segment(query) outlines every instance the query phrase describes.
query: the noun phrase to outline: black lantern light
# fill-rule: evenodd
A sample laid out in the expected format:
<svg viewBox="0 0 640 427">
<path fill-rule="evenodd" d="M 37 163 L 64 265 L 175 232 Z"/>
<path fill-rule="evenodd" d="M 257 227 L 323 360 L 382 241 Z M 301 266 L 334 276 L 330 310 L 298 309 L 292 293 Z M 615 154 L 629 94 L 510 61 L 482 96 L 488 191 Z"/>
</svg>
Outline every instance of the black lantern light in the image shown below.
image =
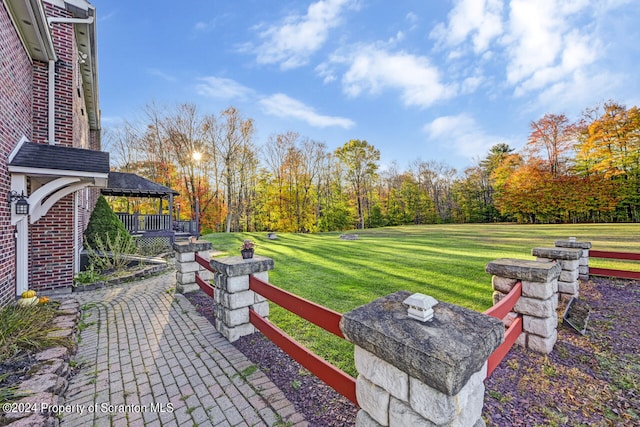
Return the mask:
<svg viewBox="0 0 640 427">
<path fill-rule="evenodd" d="M 29 204 L 27 200 L 27 196 L 24 195 L 24 191 L 19 194 L 17 191 L 10 191 L 8 197 L 9 206 L 12 202 L 16 201 L 15 206 L 15 213 L 18 215 L 27 215 L 29 212 Z"/>
</svg>

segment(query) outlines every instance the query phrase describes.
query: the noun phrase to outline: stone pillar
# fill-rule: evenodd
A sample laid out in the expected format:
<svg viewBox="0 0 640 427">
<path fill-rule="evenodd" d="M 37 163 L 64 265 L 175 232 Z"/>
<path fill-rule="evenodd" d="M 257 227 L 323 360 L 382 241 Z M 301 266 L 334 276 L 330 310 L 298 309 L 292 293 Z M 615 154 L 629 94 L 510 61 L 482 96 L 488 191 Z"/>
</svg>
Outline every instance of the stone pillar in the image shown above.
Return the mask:
<svg viewBox="0 0 640 427">
<path fill-rule="evenodd" d="M 506 258 L 496 260 L 486 265 L 486 272 L 493 275 L 492 282 L 494 290 L 494 304 L 501 300 L 513 287 L 519 279 L 522 283 L 522 295 L 514 307 L 513 311 L 523 316 L 523 332 L 518 339 L 517 343 L 539 353 L 547 354 L 551 352 L 557 339 L 557 330 L 558 316 L 556 311 L 558 304 L 558 280 L 561 270 L 560 263 L 545 263 L 533 261 Z"/>
<path fill-rule="evenodd" d="M 561 240 L 555 241 L 555 247 L 564 248 L 580 249 L 581 253 L 579 261 L 579 280 L 585 281 L 589 279 L 589 268 L 588 264 L 589 260 L 589 250 L 592 246 L 591 242 L 578 242 L 575 237 L 571 237 L 566 240 Z"/>
<path fill-rule="evenodd" d="M 373 426 L 410 426 L 419 425 L 478 426 L 485 425 L 481 417 L 484 395 L 484 382 L 488 357 L 504 339 L 504 326 L 500 320 L 485 315 L 456 305 L 440 302 L 434 307 L 434 316 L 432 320 L 424 322 L 410 318 L 402 302 L 412 293 L 405 291 L 399 291 L 344 314 L 340 326 L 346 338 L 355 344 L 355 362 L 358 373 L 356 385 L 356 394 L 360 408 L 356 421 L 356 427 Z"/>
<path fill-rule="evenodd" d="M 268 271 L 273 269 L 275 263 L 272 259 L 261 256 L 255 256 L 251 259 L 244 259 L 240 256 L 210 259 L 210 264 L 214 272 L 214 298 L 216 319 L 215 324 L 217 330 L 232 343 L 241 337 L 255 332 L 255 328 L 251 324 L 249 318 L 249 306 L 262 316 L 267 317 L 269 313 L 269 305 L 265 298 L 249 289 L 249 276 L 252 275 L 264 282 L 268 282 Z"/>
<path fill-rule="evenodd" d="M 569 248 L 533 248 L 532 255 L 537 257 L 537 262 L 556 262 L 561 265 L 562 270 L 558 279 L 558 287 L 559 297 L 561 301 L 568 302 L 574 296 L 579 296 L 579 284 L 578 280 L 579 274 L 579 264 L 582 250 Z"/>
<path fill-rule="evenodd" d="M 180 293 L 187 293 L 199 290 L 199 287 L 196 282 L 196 271 L 204 281 L 209 280 L 210 276 L 210 272 L 198 264 L 195 260 L 195 254 L 197 253 L 205 259 L 209 259 L 209 254 L 213 244 L 204 240 L 198 240 L 194 242 L 181 241 L 173 243 L 173 247 L 176 258 L 176 291 Z"/>
</svg>

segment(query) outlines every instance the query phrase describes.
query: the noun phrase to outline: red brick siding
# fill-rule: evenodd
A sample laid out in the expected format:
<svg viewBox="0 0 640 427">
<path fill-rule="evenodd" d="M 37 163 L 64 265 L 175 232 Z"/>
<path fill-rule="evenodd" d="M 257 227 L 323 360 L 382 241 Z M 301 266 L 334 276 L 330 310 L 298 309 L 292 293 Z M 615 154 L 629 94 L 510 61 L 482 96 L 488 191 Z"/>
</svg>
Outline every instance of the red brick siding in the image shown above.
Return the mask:
<svg viewBox="0 0 640 427">
<path fill-rule="evenodd" d="M 9 15 L 4 2 L 0 2 L 0 195 L 5 197 L 10 188 L 10 179 L 7 167 L 7 157 L 22 136 L 32 137 L 32 111 L 31 107 L 32 95 L 31 83 L 32 79 L 31 64 Z M 10 223 L 10 210 L 6 202 L 0 202 L 0 307 L 13 299 L 15 294 L 15 253 L 14 230 Z"/>
<path fill-rule="evenodd" d="M 48 63 L 34 60 L 33 65 L 33 135 L 32 142 L 48 142 Z"/>
<path fill-rule="evenodd" d="M 63 145 L 73 145 L 73 105 L 74 63 L 76 59 L 73 24 L 55 23 L 51 27 L 52 38 L 58 59 L 55 65 L 55 115 L 54 119 L 55 127 L 55 143 Z M 34 125 L 34 133 L 33 137 L 35 142 L 49 142 L 49 89 L 48 85 L 49 75 L 49 63 L 34 61 L 33 68 L 34 77 L 33 82 L 34 88 L 33 103 Z M 71 13 L 45 2 L 45 9 L 48 16 L 63 17 L 71 17 Z"/>
<path fill-rule="evenodd" d="M 46 215 L 30 227 L 31 254 L 30 271 L 30 288 L 39 291 L 47 291 L 68 288 L 72 285 L 73 275 L 73 248 L 74 244 L 73 223 L 73 216 L 69 214 L 73 209 L 73 193 L 58 201 L 49 211 Z"/>
<path fill-rule="evenodd" d="M 30 287 L 38 291 L 49 291 L 67 289 L 72 285 L 74 272 L 74 255 L 82 245 L 82 234 L 87 225 L 91 210 L 95 204 L 95 197 L 86 198 L 85 194 L 91 195 L 94 191 L 80 191 L 74 204 L 74 194 L 65 197 L 56 203 L 46 215 L 30 227 Z M 55 23 L 51 27 L 52 37 L 58 58 L 55 67 L 55 136 L 56 144 L 88 148 L 89 140 L 88 122 L 81 90 L 78 96 L 78 91 L 80 79 L 78 57 L 73 24 Z M 34 81 L 34 113 L 40 141 L 47 141 L 48 101 L 47 71 L 48 64 L 37 63 L 33 65 L 36 70 Z M 48 16 L 71 17 L 71 13 L 45 2 L 45 7 Z M 74 230 L 74 215 L 78 215 L 77 230 Z M 38 105 L 44 106 L 41 114 L 35 110 Z M 74 231 L 78 233 L 74 241 Z"/>
</svg>

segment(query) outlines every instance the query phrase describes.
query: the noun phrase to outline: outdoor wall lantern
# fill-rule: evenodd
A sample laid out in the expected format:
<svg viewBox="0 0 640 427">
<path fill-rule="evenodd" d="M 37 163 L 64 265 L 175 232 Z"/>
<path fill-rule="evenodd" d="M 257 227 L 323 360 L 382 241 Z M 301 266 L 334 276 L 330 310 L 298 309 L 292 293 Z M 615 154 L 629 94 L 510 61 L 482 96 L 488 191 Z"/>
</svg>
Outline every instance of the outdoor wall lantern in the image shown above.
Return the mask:
<svg viewBox="0 0 640 427">
<path fill-rule="evenodd" d="M 419 293 L 414 293 L 403 301 L 403 304 L 407 306 L 407 311 L 408 317 L 424 322 L 429 321 L 433 318 L 434 314 L 433 307 L 438 304 L 438 301 L 433 297 Z"/>
<path fill-rule="evenodd" d="M 24 191 L 19 194 L 17 191 L 10 191 L 8 195 L 8 201 L 10 206 L 12 202 L 16 201 L 15 206 L 15 213 L 18 215 L 27 215 L 29 212 L 29 204 L 27 200 L 27 196 L 24 195 Z"/>
</svg>

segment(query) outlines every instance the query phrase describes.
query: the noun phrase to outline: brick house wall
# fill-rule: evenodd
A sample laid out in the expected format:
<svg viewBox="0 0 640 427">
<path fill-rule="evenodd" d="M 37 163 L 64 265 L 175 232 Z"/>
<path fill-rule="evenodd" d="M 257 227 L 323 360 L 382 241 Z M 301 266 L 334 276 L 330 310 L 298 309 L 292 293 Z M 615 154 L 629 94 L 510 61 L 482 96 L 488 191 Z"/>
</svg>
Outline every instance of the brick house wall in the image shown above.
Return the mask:
<svg viewBox="0 0 640 427">
<path fill-rule="evenodd" d="M 30 227 L 31 252 L 30 257 L 30 287 L 37 291 L 54 291 L 72 286 L 76 267 L 70 260 L 82 246 L 82 235 L 87 226 L 90 213 L 95 205 L 95 197 L 86 196 L 100 191 L 96 189 L 88 189 L 66 196 L 55 204 L 46 215 Z M 89 127 L 87 117 L 84 113 L 85 106 L 79 73 L 78 54 L 73 25 L 66 23 L 56 23 L 51 26 L 52 37 L 58 58 L 55 68 L 56 75 L 55 86 L 55 138 L 57 144 L 89 149 Z M 47 85 L 34 85 L 34 105 L 46 102 L 48 94 Z M 34 142 L 45 142 L 47 138 L 48 113 L 43 121 L 45 126 L 39 127 L 40 122 L 34 123 L 34 135 L 38 135 L 40 139 L 34 138 Z M 71 13 L 54 5 L 45 2 L 45 9 L 48 16 L 59 17 L 72 17 Z M 46 75 L 48 64 L 38 63 L 33 66 Z"/>
<path fill-rule="evenodd" d="M 10 3 L 3 1 L 0 5 L 0 197 L 5 197 L 11 186 L 11 176 L 8 171 L 8 157 L 22 136 L 35 143 L 49 144 L 49 63 L 28 53 L 16 28 L 27 21 L 13 21 L 9 9 Z M 33 224 L 28 224 L 28 287 L 37 291 L 69 291 L 77 268 L 74 262 L 82 244 L 82 236 L 99 194 L 98 188 L 85 188 L 56 202 L 46 214 Z M 55 107 L 54 128 L 56 145 L 100 150 L 100 130 L 90 128 L 85 102 L 74 24 L 66 23 L 54 23 L 48 27 L 57 58 L 55 65 Z M 16 242 L 14 236 L 16 228 L 11 225 L 11 212 L 7 203 L 0 203 L 0 307 L 15 299 L 16 283 Z M 67 5 L 59 0 L 43 0 L 42 4 L 48 17 L 73 17 L 72 13 L 63 8 Z M 28 195 L 45 182 L 32 177 L 27 180 Z"/>
<path fill-rule="evenodd" d="M 30 60 L 14 27 L 4 2 L 0 2 L 0 197 L 5 197 L 10 188 L 10 180 L 7 168 L 7 158 L 17 141 L 23 136 L 31 139 L 32 133 L 32 70 Z M 0 202 L 0 306 L 14 299 L 15 265 L 15 255 L 14 228 L 10 223 L 10 210 L 6 202 Z"/>
</svg>

